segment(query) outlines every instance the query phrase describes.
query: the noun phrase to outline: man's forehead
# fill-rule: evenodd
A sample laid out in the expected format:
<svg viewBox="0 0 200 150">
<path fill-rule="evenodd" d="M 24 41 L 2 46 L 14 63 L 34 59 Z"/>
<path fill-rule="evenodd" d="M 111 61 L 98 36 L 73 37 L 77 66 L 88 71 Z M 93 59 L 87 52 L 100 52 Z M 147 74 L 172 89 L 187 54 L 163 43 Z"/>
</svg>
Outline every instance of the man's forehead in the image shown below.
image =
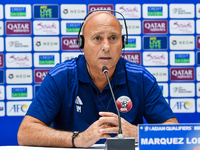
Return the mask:
<svg viewBox="0 0 200 150">
<path fill-rule="evenodd" d="M 96 11 L 98 12 L 94 12 L 89 15 L 86 19 L 85 22 L 86 22 L 92 18 L 94 17 L 98 17 L 98 15 L 104 14 L 108 16 L 116 18 L 112 13 L 105 11 Z"/>
<path fill-rule="evenodd" d="M 84 33 L 84 29 L 87 28 L 88 24 L 90 26 L 94 26 L 92 25 L 96 24 L 95 27 L 98 28 L 98 26 L 112 26 L 117 27 L 119 24 L 121 30 L 121 26 L 117 18 L 112 14 L 108 12 L 104 12 L 100 11 L 101 12 L 94 12 L 87 18 L 86 19 L 83 26 L 83 31 Z M 108 20 L 107 19 L 111 21 L 107 22 L 106 21 Z"/>
</svg>

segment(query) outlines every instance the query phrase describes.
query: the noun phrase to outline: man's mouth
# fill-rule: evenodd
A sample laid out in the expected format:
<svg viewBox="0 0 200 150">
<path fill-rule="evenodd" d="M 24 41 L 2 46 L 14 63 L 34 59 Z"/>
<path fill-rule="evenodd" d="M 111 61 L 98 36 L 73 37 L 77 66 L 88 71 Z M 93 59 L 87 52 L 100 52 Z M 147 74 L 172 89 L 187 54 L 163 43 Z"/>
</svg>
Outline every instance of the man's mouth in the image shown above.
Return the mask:
<svg viewBox="0 0 200 150">
<path fill-rule="evenodd" d="M 112 58 L 110 57 L 100 57 L 100 59 L 104 60 L 108 60 Z"/>
</svg>

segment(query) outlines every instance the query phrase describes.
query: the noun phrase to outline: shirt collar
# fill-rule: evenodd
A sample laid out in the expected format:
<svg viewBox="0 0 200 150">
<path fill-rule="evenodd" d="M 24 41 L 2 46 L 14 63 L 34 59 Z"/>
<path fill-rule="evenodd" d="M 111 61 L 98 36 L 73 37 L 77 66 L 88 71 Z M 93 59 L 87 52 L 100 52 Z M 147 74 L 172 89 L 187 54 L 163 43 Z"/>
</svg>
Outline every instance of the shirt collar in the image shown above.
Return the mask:
<svg viewBox="0 0 200 150">
<path fill-rule="evenodd" d="M 90 83 L 92 81 L 87 69 L 86 65 L 86 61 L 84 55 L 79 55 L 77 63 L 78 75 L 78 79 L 82 82 L 86 83 Z"/>
<path fill-rule="evenodd" d="M 86 61 L 84 55 L 80 56 L 79 56 L 77 63 L 78 73 L 78 79 L 82 82 L 87 83 L 91 83 L 92 81 L 92 80 L 88 72 L 86 65 Z M 115 72 L 114 73 L 113 78 L 111 82 L 112 86 L 114 84 L 119 85 L 124 84 L 126 83 L 125 70 L 124 66 L 123 62 L 124 64 L 123 58 L 120 58 L 116 66 Z"/>
</svg>

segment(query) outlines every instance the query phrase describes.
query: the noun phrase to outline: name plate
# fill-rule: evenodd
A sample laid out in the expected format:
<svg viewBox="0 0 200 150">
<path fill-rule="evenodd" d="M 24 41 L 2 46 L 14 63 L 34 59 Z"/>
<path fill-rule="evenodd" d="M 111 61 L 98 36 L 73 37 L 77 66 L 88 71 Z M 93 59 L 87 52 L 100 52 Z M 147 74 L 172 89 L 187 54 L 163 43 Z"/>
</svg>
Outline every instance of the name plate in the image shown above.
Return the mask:
<svg viewBox="0 0 200 150">
<path fill-rule="evenodd" d="M 197 124 L 182 124 L 170 125 L 156 124 L 158 125 L 147 124 L 139 125 L 139 150 L 145 150 L 149 149 L 156 150 L 200 150 L 200 125 L 199 123 Z"/>
</svg>

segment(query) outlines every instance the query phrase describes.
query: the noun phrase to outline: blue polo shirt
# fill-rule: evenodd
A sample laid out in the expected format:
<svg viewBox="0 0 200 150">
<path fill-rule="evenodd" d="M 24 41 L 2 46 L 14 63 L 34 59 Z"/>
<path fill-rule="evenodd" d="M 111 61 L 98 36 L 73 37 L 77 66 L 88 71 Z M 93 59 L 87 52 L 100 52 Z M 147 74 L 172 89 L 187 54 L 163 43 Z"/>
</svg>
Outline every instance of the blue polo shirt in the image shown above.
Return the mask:
<svg viewBox="0 0 200 150">
<path fill-rule="evenodd" d="M 94 122 L 100 118 L 98 112 L 103 111 L 107 111 L 117 113 L 108 84 L 101 93 L 93 82 L 88 72 L 84 55 L 81 55 L 77 58 L 75 58 L 56 65 L 46 76 L 41 85 L 41 86 L 28 110 L 27 114 L 36 118 L 48 125 L 52 124 L 52 128 L 70 131 L 84 131 Z M 121 101 L 128 110 L 120 112 L 122 118 L 135 125 L 143 123 L 143 115 L 148 123 L 161 123 L 173 117 L 175 117 L 171 109 L 165 100 L 155 78 L 143 67 L 128 61 L 122 58 L 120 58 L 118 62 L 112 79 L 111 84 L 116 100 L 119 102 L 120 97 L 125 97 L 129 99 L 129 105 L 124 104 L 125 101 Z"/>
</svg>

